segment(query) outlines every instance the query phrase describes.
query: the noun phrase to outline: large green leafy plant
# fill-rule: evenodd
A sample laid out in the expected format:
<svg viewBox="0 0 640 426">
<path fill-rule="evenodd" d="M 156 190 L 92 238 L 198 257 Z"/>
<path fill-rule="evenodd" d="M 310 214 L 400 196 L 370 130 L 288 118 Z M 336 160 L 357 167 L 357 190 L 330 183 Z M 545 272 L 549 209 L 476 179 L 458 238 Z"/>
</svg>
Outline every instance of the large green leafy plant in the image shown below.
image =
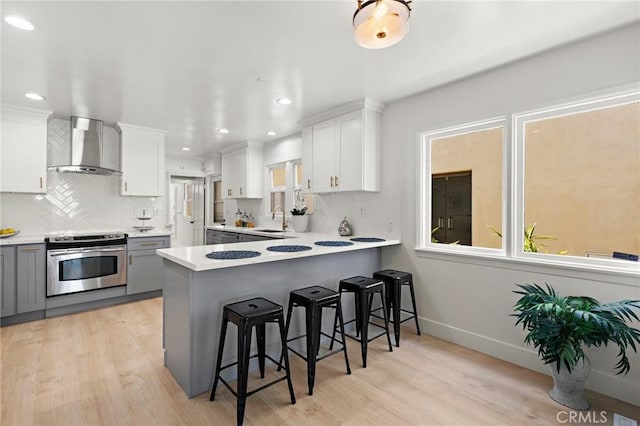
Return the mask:
<svg viewBox="0 0 640 426">
<path fill-rule="evenodd" d="M 628 325 L 626 321 L 639 320 L 633 309 L 640 308 L 640 300 L 624 300 L 617 302 L 602 304 L 595 299 L 584 296 L 561 296 L 547 283 L 545 289 L 536 284 L 516 285 L 522 290 L 514 290 L 514 293 L 522 295 L 515 305 L 516 326 L 521 324 L 527 332 L 524 342 L 536 346 L 539 355 L 545 364 L 555 364 L 559 373 L 562 364 L 570 371 L 585 355 L 582 348 L 606 346 L 609 342 L 617 345 L 619 349 L 618 356 L 619 360 L 615 367 L 618 374 L 626 374 L 630 369 L 630 363 L 626 351 L 630 347 L 636 352 L 636 343 L 640 343 L 640 331 Z"/>
</svg>

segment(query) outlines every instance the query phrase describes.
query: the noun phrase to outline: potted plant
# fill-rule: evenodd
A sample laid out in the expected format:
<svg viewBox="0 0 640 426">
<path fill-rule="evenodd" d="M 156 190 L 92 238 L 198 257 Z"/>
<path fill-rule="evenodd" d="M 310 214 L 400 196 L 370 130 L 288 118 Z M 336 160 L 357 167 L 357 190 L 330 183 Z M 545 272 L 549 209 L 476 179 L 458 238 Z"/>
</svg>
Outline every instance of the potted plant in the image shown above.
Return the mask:
<svg viewBox="0 0 640 426">
<path fill-rule="evenodd" d="M 618 374 L 626 374 L 630 369 L 630 363 L 626 351 L 629 347 L 636 353 L 636 343 L 640 343 L 640 331 L 628 325 L 626 321 L 639 320 L 633 309 L 640 308 L 640 300 L 625 300 L 604 304 L 590 297 L 582 296 L 561 296 L 547 283 L 545 289 L 536 284 L 517 284 L 520 289 L 513 292 L 522 296 L 514 306 L 516 326 L 521 324 L 527 332 L 523 342 L 535 345 L 543 362 L 550 365 L 555 387 L 548 392 L 555 401 L 571 408 L 585 410 L 589 408 L 589 404 L 583 394 L 584 385 L 590 370 L 590 363 L 584 352 L 584 347 L 599 347 L 608 343 L 617 344 L 619 361 L 615 366 Z"/>
<path fill-rule="evenodd" d="M 308 225 L 308 216 L 305 215 L 308 208 L 304 207 L 300 209 L 296 208 L 290 211 L 292 215 L 291 219 L 291 223 L 295 232 L 306 232 Z"/>
</svg>

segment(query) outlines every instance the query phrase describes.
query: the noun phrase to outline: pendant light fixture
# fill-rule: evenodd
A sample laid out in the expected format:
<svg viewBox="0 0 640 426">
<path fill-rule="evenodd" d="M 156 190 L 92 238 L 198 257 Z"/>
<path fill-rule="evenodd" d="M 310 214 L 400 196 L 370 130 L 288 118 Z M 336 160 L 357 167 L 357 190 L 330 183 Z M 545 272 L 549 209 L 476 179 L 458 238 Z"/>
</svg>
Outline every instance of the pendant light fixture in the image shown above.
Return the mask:
<svg viewBox="0 0 640 426">
<path fill-rule="evenodd" d="M 408 31 L 409 27 L 408 22 L 411 10 L 409 5 L 412 1 L 398 0 L 369 0 L 364 2 L 358 0 L 358 6 L 353 17 L 354 36 L 356 41 L 360 46 L 371 49 L 379 49 L 391 46 L 402 40 Z"/>
</svg>

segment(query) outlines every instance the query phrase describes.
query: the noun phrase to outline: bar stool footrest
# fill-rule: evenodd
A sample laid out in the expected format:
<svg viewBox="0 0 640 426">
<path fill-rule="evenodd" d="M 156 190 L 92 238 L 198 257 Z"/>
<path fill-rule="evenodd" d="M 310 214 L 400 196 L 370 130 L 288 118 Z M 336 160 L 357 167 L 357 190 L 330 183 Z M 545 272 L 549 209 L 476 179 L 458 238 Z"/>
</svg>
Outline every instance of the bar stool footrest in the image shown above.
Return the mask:
<svg viewBox="0 0 640 426">
<path fill-rule="evenodd" d="M 285 375 L 270 382 L 260 387 L 249 392 L 247 392 L 246 397 L 250 396 L 255 393 L 281 381 L 285 380 L 287 378 L 286 373 Z M 274 359 L 269 355 L 265 353 L 265 358 L 270 360 L 272 362 L 278 367 L 278 371 L 282 370 L 287 371 L 286 367 L 279 362 Z M 219 379 L 237 399 L 237 391 L 231 387 L 227 381 L 219 374 L 218 377 Z M 224 366 L 219 369 L 220 373 L 227 368 L 235 366 L 239 363 L 238 362 L 234 362 Z M 255 354 L 251 356 L 250 355 L 250 359 L 255 358 L 259 356 L 259 354 Z"/>
</svg>

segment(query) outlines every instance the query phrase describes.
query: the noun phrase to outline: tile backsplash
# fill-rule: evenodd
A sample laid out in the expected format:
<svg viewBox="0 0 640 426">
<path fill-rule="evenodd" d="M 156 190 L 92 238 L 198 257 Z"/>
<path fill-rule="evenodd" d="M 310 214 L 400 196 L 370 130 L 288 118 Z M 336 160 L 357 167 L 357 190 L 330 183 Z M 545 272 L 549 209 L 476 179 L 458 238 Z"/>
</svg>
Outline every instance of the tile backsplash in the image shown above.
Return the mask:
<svg viewBox="0 0 640 426">
<path fill-rule="evenodd" d="M 0 194 L 0 227 L 12 227 L 20 230 L 24 235 L 41 234 L 60 231 L 79 231 L 114 230 L 133 231 L 132 227 L 140 223 L 135 217 L 142 216 L 143 209 L 154 218 L 145 224 L 161 229 L 165 226 L 166 208 L 163 197 L 128 197 L 120 196 L 120 176 L 107 176 L 48 172 L 47 177 L 47 194 L 34 194 L 4 193 Z M 48 158 L 60 157 L 60 151 L 70 141 L 70 127 L 69 120 L 51 119 L 48 126 Z"/>
</svg>

